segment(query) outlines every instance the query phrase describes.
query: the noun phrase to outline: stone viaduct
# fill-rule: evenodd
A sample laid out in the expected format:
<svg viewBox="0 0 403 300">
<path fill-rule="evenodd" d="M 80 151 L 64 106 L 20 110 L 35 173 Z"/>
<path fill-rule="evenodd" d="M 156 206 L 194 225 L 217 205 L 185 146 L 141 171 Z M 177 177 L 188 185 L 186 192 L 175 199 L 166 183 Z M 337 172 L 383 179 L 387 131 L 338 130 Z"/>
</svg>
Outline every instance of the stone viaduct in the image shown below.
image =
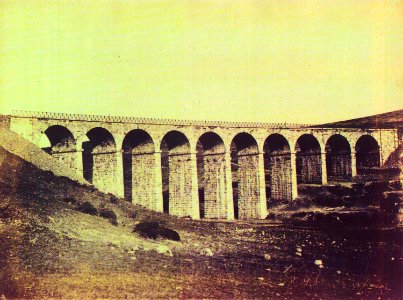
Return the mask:
<svg viewBox="0 0 403 300">
<path fill-rule="evenodd" d="M 10 129 L 27 139 L 75 170 L 101 191 L 114 194 L 134 203 L 150 209 L 178 216 L 188 216 L 192 218 L 260 219 L 267 217 L 267 201 L 274 199 L 291 200 L 298 197 L 298 184 L 325 184 L 329 182 L 346 181 L 368 168 L 381 167 L 390 155 L 398 146 L 398 135 L 395 129 L 322 128 L 307 125 L 224 122 L 206 121 L 189 121 L 52 113 L 14 111 L 10 117 Z"/>
</svg>

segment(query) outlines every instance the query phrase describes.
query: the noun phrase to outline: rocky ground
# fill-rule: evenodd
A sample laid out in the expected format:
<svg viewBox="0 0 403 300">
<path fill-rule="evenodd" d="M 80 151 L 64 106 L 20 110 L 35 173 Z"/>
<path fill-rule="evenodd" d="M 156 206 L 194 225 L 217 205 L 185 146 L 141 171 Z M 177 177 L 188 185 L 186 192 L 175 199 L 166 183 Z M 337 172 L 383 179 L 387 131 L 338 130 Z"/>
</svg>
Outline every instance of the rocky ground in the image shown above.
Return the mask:
<svg viewBox="0 0 403 300">
<path fill-rule="evenodd" d="M 402 256 L 401 229 L 394 223 L 381 222 L 354 224 L 342 222 L 335 216 L 332 222 L 316 222 L 308 228 L 310 214 L 325 215 L 336 211 L 361 209 L 360 205 L 348 207 L 349 195 L 330 196 L 336 205 L 324 207 L 318 199 L 309 202 L 303 197 L 292 205 L 274 203 L 268 220 L 251 222 L 197 221 L 176 218 L 142 209 L 110 195 L 101 193 L 92 187 L 63 177 L 57 177 L 50 171 L 44 171 L 0 147 L 0 295 L 7 299 L 18 298 L 187 298 L 267 298 L 290 299 L 400 299 L 402 295 Z M 391 191 L 383 189 L 381 198 L 386 199 Z M 179 233 L 180 241 L 175 241 L 175 233 Z M 149 238 L 153 233 L 157 234 L 156 239 Z M 344 200 L 342 207 L 335 202 Z M 392 214 L 384 209 L 381 213 Z"/>
</svg>

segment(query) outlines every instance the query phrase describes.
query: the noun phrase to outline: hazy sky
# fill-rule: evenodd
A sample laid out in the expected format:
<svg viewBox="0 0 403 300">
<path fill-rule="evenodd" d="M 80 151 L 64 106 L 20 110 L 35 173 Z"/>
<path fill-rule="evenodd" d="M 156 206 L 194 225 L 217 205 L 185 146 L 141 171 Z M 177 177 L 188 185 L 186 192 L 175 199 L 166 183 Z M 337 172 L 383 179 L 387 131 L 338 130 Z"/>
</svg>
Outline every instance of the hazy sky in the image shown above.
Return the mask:
<svg viewBox="0 0 403 300">
<path fill-rule="evenodd" d="M 172 118 L 276 122 L 281 121 L 318 123 L 364 116 L 403 108 L 403 1 L 242 1 L 133 1 L 125 0 L 95 1 L 67 1 L 0 0 L 0 113 L 9 113 L 12 109 Z"/>
</svg>

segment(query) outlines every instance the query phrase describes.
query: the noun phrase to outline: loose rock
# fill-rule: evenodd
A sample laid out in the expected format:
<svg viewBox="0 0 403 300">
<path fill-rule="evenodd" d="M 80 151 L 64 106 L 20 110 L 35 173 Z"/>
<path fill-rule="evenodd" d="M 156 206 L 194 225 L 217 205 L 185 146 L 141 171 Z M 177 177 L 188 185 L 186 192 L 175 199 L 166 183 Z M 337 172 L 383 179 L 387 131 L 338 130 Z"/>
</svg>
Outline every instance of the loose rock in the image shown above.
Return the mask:
<svg viewBox="0 0 403 300">
<path fill-rule="evenodd" d="M 323 264 L 322 260 L 315 260 L 314 263 L 316 265 L 320 268 L 323 268 L 324 267 Z"/>
<path fill-rule="evenodd" d="M 160 245 L 155 249 L 157 253 L 166 255 L 167 256 L 171 256 L 172 258 L 173 254 L 171 250 L 168 246 L 162 245 Z"/>
<path fill-rule="evenodd" d="M 200 254 L 205 256 L 209 256 L 210 257 L 214 255 L 214 254 L 210 248 L 205 248 L 201 250 Z"/>
</svg>

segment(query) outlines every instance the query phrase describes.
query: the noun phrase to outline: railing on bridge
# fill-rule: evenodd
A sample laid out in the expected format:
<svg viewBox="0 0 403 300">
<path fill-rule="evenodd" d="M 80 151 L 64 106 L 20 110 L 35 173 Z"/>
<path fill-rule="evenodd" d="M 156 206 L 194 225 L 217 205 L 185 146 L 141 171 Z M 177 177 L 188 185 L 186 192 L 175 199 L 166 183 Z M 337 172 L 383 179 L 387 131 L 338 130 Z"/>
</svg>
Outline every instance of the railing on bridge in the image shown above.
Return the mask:
<svg viewBox="0 0 403 300">
<path fill-rule="evenodd" d="M 173 125 L 198 126 L 214 126 L 233 127 L 237 127 L 278 128 L 291 128 L 310 127 L 314 124 L 299 124 L 283 122 L 285 123 L 272 123 L 250 122 L 211 121 L 197 120 L 159 119 L 161 118 L 142 118 L 123 116 L 100 115 L 80 114 L 57 113 L 51 112 L 39 112 L 33 111 L 13 110 L 11 114 L 12 117 L 34 118 L 43 119 L 53 119 L 64 120 L 85 121 L 102 122 L 121 123 L 131 123 L 150 124 Z"/>
</svg>

